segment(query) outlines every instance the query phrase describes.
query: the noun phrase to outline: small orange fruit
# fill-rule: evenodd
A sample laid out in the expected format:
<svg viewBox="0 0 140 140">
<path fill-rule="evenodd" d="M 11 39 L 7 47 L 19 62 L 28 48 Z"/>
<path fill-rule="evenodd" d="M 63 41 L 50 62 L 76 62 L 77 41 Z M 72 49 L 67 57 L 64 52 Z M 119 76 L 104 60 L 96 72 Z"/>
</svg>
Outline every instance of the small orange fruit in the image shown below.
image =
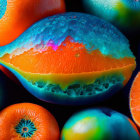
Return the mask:
<svg viewBox="0 0 140 140">
<path fill-rule="evenodd" d="M 21 34 L 29 27 L 34 23 L 39 20 L 46 17 L 47 16 L 53 15 L 59 13 L 65 12 L 65 5 L 64 0 L 3 0 L 1 1 L 0 2 L 0 46 L 3 46 L 10 43 L 14 40 Z"/>
<path fill-rule="evenodd" d="M 43 140 L 59 140 L 59 128 L 57 123 L 55 119 L 49 111 L 38 105 L 30 103 L 20 103 L 18 104 L 12 105 L 3 110 L 0 114 L 0 140 Z"/>
</svg>

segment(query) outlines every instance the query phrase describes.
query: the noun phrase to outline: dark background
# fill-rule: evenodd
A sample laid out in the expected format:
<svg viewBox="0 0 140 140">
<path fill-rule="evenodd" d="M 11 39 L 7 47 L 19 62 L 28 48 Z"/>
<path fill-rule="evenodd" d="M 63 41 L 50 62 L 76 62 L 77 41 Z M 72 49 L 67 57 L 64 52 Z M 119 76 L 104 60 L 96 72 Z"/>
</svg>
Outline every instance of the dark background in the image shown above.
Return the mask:
<svg viewBox="0 0 140 140">
<path fill-rule="evenodd" d="M 140 52 L 139 48 L 139 44 L 140 36 L 138 31 L 130 34 L 130 33 L 126 31 L 122 31 L 128 39 L 129 40 L 131 45 L 131 49 L 136 57 L 137 59 L 137 67 L 130 80 L 128 84 L 119 92 L 113 96 L 109 99 L 103 102 L 96 104 L 87 105 L 81 106 L 74 106 L 60 105 L 56 105 L 41 101 L 33 96 L 21 86 L 18 85 L 11 80 L 9 79 L 0 71 L 0 80 L 2 84 L 5 98 L 3 106 L 1 106 L 1 110 L 2 109 L 9 105 L 17 103 L 26 102 L 35 103 L 44 107 L 52 113 L 55 117 L 58 122 L 60 129 L 61 130 L 64 124 L 72 114 L 79 111 L 87 108 L 96 107 L 107 107 L 113 109 L 126 115 L 131 118 L 131 116 L 129 110 L 129 93 L 132 82 L 135 76 L 139 70 L 139 61 L 140 61 L 138 57 L 140 55 L 139 52 Z M 85 12 L 81 3 L 81 0 L 66 0 L 66 5 L 67 11 L 81 12 Z M 3 91 L 1 90 L 0 90 L 1 93 Z"/>
</svg>

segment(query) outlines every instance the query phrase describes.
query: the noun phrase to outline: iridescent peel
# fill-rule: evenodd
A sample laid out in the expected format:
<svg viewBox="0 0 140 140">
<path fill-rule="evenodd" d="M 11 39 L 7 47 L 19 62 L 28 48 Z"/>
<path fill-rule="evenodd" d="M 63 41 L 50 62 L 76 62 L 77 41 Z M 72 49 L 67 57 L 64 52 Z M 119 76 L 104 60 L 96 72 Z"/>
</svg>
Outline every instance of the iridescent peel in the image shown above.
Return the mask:
<svg viewBox="0 0 140 140">
<path fill-rule="evenodd" d="M 107 22 L 98 18 L 97 17 L 86 14 L 80 13 L 64 13 L 66 14 L 61 14 L 49 17 L 42 20 L 38 22 L 32 26 L 27 30 L 16 40 L 8 45 L 4 46 L 5 47 L 0 47 L 0 52 L 1 52 L 0 56 L 1 58 L 4 54 L 8 53 L 12 55 L 18 55 L 23 52 L 35 47 L 41 49 L 41 51 L 44 47 L 44 45 L 51 46 L 52 46 L 55 51 L 60 44 L 69 36 L 74 39 L 74 42 L 76 42 L 84 44 L 86 49 L 90 52 L 91 52 L 98 49 L 103 55 L 109 55 L 117 59 L 127 57 L 133 57 L 133 55 L 130 49 L 129 48 L 129 43 L 125 36 L 120 32 L 113 26 Z M 14 52 L 17 49 L 18 47 L 18 51 Z M 13 51 L 14 53 L 12 54 Z"/>
<path fill-rule="evenodd" d="M 93 16 L 85 14 L 79 13 L 66 13 L 64 14 L 56 15 L 42 20 L 34 25 L 25 32 L 16 40 L 10 44 L 0 48 L 0 64 L 2 65 L 12 72 L 19 80 L 27 90 L 37 97 L 43 100 L 50 102 L 64 104 L 85 104 L 91 101 L 98 101 L 113 94 L 126 84 L 135 68 L 135 58 L 132 53 L 129 47 L 129 43 L 127 39 L 114 27 L 108 23 Z"/>
<path fill-rule="evenodd" d="M 140 1 L 138 0 L 104 0 L 83 0 L 83 5 L 87 11 L 91 13 L 107 20 L 111 22 L 120 27 L 126 28 L 130 28 L 130 27 L 134 29 L 134 28 L 138 28 L 140 24 Z"/>
<path fill-rule="evenodd" d="M 122 4 L 124 4 L 126 7 L 135 11 L 139 11 L 140 13 L 140 0 L 121 0 Z"/>
<path fill-rule="evenodd" d="M 6 11 L 7 7 L 7 0 L 1 0 L 0 3 L 0 19 L 3 17 Z"/>
<path fill-rule="evenodd" d="M 62 130 L 61 136 L 62 140 L 74 140 L 72 139 L 81 140 L 105 140 L 115 140 L 116 138 L 120 140 L 125 140 L 125 139 L 129 140 L 136 139 L 134 140 L 139 140 L 140 137 L 139 136 L 138 131 L 136 127 L 132 121 L 125 116 L 115 111 L 108 109 L 104 108 L 96 109 L 98 108 L 94 109 L 90 109 L 82 111 L 74 115 L 67 121 Z M 129 136 L 128 134 L 129 131 Z"/>
</svg>

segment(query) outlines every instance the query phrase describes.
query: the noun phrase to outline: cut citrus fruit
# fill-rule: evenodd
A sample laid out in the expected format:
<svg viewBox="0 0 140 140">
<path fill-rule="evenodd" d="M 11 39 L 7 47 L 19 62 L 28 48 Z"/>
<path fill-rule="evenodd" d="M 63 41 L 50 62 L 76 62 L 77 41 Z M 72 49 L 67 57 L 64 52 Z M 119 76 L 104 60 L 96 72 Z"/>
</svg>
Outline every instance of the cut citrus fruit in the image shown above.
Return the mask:
<svg viewBox="0 0 140 140">
<path fill-rule="evenodd" d="M 16 40 L 10 44 L 0 48 L 0 61 L 1 65 L 11 71 L 19 80 L 24 86 L 27 90 L 37 97 L 43 100 L 56 103 L 66 104 L 87 103 L 91 100 L 93 102 L 94 97 L 98 97 L 94 100 L 104 99 L 104 97 L 100 98 L 100 95 L 109 96 L 118 90 L 127 83 L 132 73 L 135 68 L 135 58 L 130 50 L 128 40 L 114 27 L 108 23 L 91 15 L 79 13 L 66 13 L 64 14 L 56 15 L 42 20 L 34 25 L 25 32 Z"/>
<path fill-rule="evenodd" d="M 140 72 L 139 72 L 136 77 L 131 88 L 130 95 L 130 111 L 131 109 L 132 116 L 137 125 L 140 127 Z"/>
</svg>

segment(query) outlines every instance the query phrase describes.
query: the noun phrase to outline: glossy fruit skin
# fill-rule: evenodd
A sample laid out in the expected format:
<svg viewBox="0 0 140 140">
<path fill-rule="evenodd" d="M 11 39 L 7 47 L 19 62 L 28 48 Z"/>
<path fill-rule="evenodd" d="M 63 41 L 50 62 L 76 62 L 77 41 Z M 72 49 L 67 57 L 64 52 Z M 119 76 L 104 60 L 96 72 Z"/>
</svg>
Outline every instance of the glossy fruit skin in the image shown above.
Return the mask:
<svg viewBox="0 0 140 140">
<path fill-rule="evenodd" d="M 0 139 L 3 140 L 12 140 L 10 139 L 19 140 L 43 140 L 59 140 L 59 128 L 57 123 L 55 119 L 51 113 L 44 108 L 38 105 L 30 103 L 18 103 L 20 104 L 15 104 L 8 107 L 1 111 L 0 116 Z"/>
<path fill-rule="evenodd" d="M 0 14 L 0 46 L 3 46 L 12 42 L 28 28 L 33 24 L 39 20 L 52 15 L 65 12 L 65 5 L 64 0 L 26 0 L 22 1 L 16 0 L 2 0 L 0 3 L 0 11 L 2 11 Z"/>
<path fill-rule="evenodd" d="M 126 139 L 129 140 L 136 139 L 134 140 L 139 140 L 140 137 L 139 136 L 138 131 L 136 127 L 132 121 L 124 115 L 112 110 L 105 108 L 95 108 L 93 109 L 88 109 L 80 112 L 72 116 L 65 124 L 62 130 L 61 135 L 61 139 L 64 140 L 74 140 L 72 139 L 81 140 L 95 140 L 93 139 L 100 140 L 118 140 L 116 139 L 122 140 Z M 129 131 L 129 135 L 128 133 Z"/>
<path fill-rule="evenodd" d="M 87 14 L 79 13 L 65 13 L 46 18 L 38 22 L 31 27 L 23 33 L 20 37 L 10 44 L 2 47 L 0 47 L 0 62 L 2 66 L 3 66 L 13 73 L 25 88 L 31 93 L 38 98 L 45 101 L 54 103 L 63 104 L 86 104 L 92 102 L 97 102 L 111 96 L 112 94 L 116 92 L 126 84 L 135 68 L 135 58 L 129 47 L 129 43 L 125 36 L 118 31 L 115 27 L 105 21 L 93 16 Z"/>
<path fill-rule="evenodd" d="M 100 17 L 114 24 L 120 28 L 127 31 L 130 30 L 130 31 L 139 29 L 140 27 L 140 1 L 138 0 L 103 0 L 82 0 L 83 6 L 85 9 L 87 11 L 92 14 Z"/>
<path fill-rule="evenodd" d="M 140 127 L 140 110 L 139 112 L 140 104 L 140 97 L 139 99 L 140 93 L 140 72 L 138 72 L 133 82 L 130 92 L 130 103 L 129 101 L 130 105 L 130 109 L 132 116 L 132 117 L 136 124 Z"/>
</svg>

